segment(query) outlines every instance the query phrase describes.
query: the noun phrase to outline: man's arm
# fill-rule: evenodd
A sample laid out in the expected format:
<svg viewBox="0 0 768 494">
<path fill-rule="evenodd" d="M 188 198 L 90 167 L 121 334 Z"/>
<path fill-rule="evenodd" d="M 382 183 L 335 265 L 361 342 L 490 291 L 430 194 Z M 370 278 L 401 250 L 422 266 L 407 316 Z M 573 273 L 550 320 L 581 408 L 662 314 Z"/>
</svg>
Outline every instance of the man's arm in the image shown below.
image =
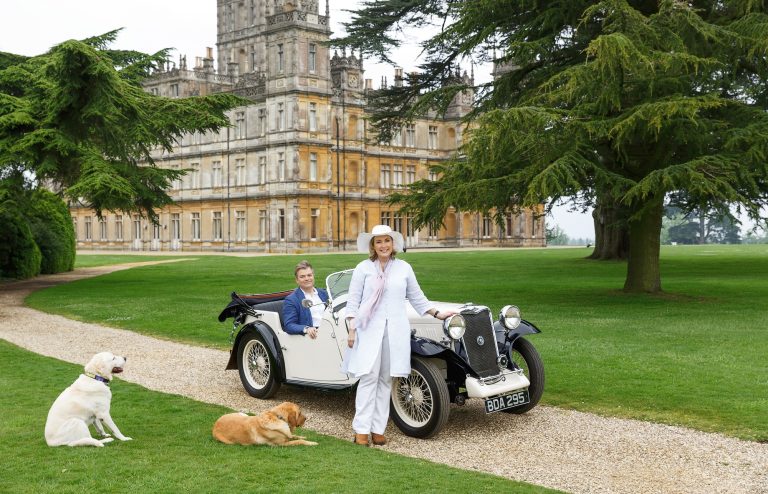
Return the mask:
<svg viewBox="0 0 768 494">
<path fill-rule="evenodd" d="M 295 295 L 291 295 L 285 299 L 283 306 L 283 312 L 284 330 L 290 334 L 304 334 L 305 325 L 300 323 L 300 313 L 301 307 L 299 303 L 297 303 Z"/>
</svg>

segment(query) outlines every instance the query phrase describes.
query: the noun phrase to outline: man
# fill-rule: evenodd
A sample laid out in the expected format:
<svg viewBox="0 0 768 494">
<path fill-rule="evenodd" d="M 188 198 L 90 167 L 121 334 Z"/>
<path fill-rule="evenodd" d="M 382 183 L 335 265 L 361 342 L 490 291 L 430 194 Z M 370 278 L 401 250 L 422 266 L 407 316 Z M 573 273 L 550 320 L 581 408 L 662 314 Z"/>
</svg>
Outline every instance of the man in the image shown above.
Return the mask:
<svg viewBox="0 0 768 494">
<path fill-rule="evenodd" d="M 295 269 L 295 277 L 298 287 L 294 292 L 285 299 L 283 309 L 284 330 L 290 334 L 307 335 L 314 340 L 317 336 L 319 327 L 325 307 L 323 303 L 328 301 L 327 290 L 314 288 L 314 274 L 312 266 L 307 260 L 298 263 Z M 310 308 L 302 307 L 302 300 L 309 299 L 314 305 Z"/>
</svg>

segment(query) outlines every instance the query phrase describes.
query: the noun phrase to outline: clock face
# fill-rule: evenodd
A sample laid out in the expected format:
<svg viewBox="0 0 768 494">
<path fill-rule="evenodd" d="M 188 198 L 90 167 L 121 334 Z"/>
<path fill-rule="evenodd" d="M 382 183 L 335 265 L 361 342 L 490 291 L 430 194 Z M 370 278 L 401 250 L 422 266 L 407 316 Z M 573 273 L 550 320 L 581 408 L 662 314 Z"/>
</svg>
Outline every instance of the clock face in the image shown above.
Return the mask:
<svg viewBox="0 0 768 494">
<path fill-rule="evenodd" d="M 357 87 L 358 85 L 358 76 L 355 74 L 350 74 L 348 78 L 348 86 L 351 87 Z"/>
</svg>

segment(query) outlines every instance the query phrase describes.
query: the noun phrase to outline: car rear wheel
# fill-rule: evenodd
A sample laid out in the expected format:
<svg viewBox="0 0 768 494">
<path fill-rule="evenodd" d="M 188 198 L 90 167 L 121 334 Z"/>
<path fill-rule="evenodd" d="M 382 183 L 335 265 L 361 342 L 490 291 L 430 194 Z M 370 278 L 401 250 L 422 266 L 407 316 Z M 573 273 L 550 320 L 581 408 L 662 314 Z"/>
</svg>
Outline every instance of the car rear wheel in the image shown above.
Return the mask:
<svg viewBox="0 0 768 494">
<path fill-rule="evenodd" d="M 392 385 L 391 398 L 391 411 L 390 416 L 399 429 L 406 435 L 419 438 L 429 438 L 438 433 L 446 424 L 450 411 L 449 390 L 439 369 L 431 361 L 414 356 L 412 360 L 412 373 L 407 377 L 394 378 Z"/>
<path fill-rule="evenodd" d="M 538 403 L 543 393 L 545 379 L 543 363 L 538 352 L 530 342 L 521 337 L 514 341 L 514 343 L 510 351 L 510 368 L 512 365 L 512 361 L 519 367 L 523 369 L 524 373 L 530 382 L 529 391 L 530 402 L 521 406 L 505 410 L 504 411 L 508 413 L 521 414 L 533 409 Z"/>
<path fill-rule="evenodd" d="M 275 359 L 261 334 L 256 332 L 251 332 L 243 336 L 238 347 L 238 367 L 241 381 L 245 389 L 251 396 L 262 399 L 270 398 L 280 389 L 280 383 L 277 377 L 277 365 Z"/>
</svg>

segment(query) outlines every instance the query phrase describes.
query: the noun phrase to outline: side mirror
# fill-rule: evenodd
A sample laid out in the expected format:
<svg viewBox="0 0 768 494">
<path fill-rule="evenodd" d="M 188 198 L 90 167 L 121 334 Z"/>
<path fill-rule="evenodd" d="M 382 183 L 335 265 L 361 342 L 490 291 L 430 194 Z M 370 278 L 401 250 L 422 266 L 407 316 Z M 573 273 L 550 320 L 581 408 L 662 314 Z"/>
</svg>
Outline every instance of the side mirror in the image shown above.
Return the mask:
<svg viewBox="0 0 768 494">
<path fill-rule="evenodd" d="M 316 305 L 328 305 L 328 302 L 325 302 L 313 303 L 311 299 L 306 299 L 306 298 L 301 301 L 301 305 L 305 308 L 310 308 Z"/>
</svg>

